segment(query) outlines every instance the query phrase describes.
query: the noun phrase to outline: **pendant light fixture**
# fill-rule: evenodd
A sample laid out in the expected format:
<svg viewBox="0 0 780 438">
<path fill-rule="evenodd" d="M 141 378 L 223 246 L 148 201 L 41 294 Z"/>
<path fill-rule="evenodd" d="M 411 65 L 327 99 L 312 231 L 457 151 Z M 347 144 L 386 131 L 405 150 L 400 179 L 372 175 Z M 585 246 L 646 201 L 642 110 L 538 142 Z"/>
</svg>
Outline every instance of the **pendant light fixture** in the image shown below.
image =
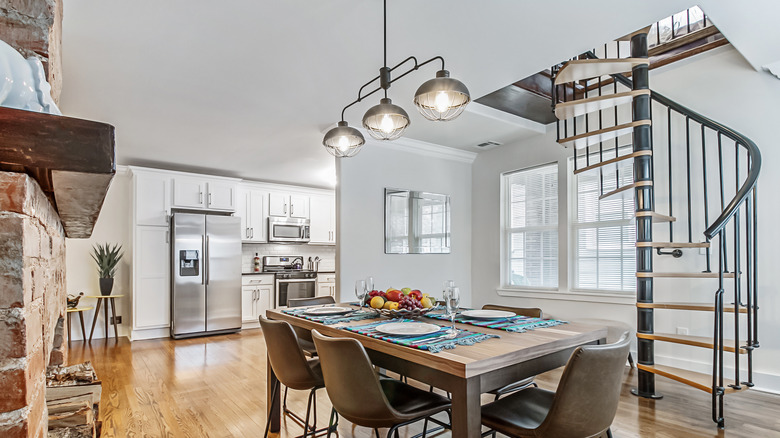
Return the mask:
<svg viewBox="0 0 780 438">
<path fill-rule="evenodd" d="M 422 67 L 436 60 L 441 61 L 441 69 L 436 73 L 436 77 L 423 83 L 415 93 L 414 102 L 419 111 L 426 119 L 434 121 L 445 121 L 452 120 L 459 116 L 471 100 L 468 89 L 462 82 L 449 77 L 449 72 L 445 70 L 444 59 L 439 55 L 420 63 L 413 55 L 391 68 L 387 66 L 387 0 L 383 0 L 384 47 L 384 65 L 380 69 L 380 74 L 361 87 L 356 100 L 344 107 L 341 120 L 336 127 L 328 131 L 322 141 L 329 153 L 337 157 L 351 157 L 358 153 L 365 142 L 365 138 L 357 129 L 349 127 L 344 118 L 345 110 L 382 89 L 385 94 L 379 103 L 368 110 L 363 117 L 362 124 L 370 136 L 378 140 L 394 140 L 401 137 L 411 122 L 408 114 L 403 108 L 392 103 L 387 92 L 393 82 Z M 409 61 L 413 61 L 413 66 L 393 79 L 391 73 Z M 379 80 L 379 87 L 365 94 L 362 90 Z"/>
</svg>

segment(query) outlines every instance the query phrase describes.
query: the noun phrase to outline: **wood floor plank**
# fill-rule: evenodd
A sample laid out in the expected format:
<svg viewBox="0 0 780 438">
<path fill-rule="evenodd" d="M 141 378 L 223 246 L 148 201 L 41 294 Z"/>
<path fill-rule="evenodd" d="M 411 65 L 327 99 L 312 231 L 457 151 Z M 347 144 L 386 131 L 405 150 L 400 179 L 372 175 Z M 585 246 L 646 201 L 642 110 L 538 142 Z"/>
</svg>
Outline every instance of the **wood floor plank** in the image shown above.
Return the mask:
<svg viewBox="0 0 780 438">
<path fill-rule="evenodd" d="M 91 360 L 103 384 L 100 416 L 104 423 L 103 437 L 261 437 L 265 426 L 266 362 L 265 345 L 260 330 L 248 330 L 238 334 L 175 341 L 167 340 L 129 341 L 97 340 L 85 346 L 82 342 L 73 342 L 69 356 L 69 363 Z M 656 389 L 664 395 L 663 400 L 648 400 L 634 397 L 628 392 L 636 383 L 637 371 L 626 368 L 617 415 L 612 427 L 614 436 L 622 438 L 656 437 L 780 437 L 780 397 L 752 390 L 726 395 L 726 430 L 719 431 L 710 419 L 710 396 L 696 389 L 664 378 L 656 379 Z M 372 436 L 370 429 L 357 426 L 341 419 L 338 436 L 368 438 Z M 325 391 L 319 390 L 317 407 L 318 427 L 327 423 L 331 407 Z M 307 391 L 290 391 L 288 405 L 295 411 L 305 415 Z M 536 377 L 540 387 L 554 390 L 560 378 L 561 368 Z M 299 436 L 303 429 L 290 419 L 283 419 L 281 437 Z M 401 429 L 401 437 L 408 438 L 421 431 L 422 423 Z M 448 437 L 449 432 L 441 432 L 430 437 Z M 492 396 L 483 396 L 483 403 L 491 401 Z"/>
</svg>

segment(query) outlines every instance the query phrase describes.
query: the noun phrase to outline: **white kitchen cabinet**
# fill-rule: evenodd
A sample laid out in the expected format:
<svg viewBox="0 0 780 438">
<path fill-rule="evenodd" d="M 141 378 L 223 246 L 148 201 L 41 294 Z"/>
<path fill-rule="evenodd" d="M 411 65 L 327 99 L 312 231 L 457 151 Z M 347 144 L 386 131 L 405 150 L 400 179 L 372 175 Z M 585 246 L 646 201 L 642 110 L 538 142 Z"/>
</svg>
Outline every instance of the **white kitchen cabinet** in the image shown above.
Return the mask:
<svg viewBox="0 0 780 438">
<path fill-rule="evenodd" d="M 201 177 L 176 175 L 173 179 L 173 194 L 172 207 L 203 210 L 234 211 L 236 206 L 236 197 L 237 183 L 232 181 L 214 180 Z"/>
<path fill-rule="evenodd" d="M 327 274 L 318 274 L 317 283 L 317 296 L 331 296 L 336 298 L 336 274 L 329 273 Z"/>
<path fill-rule="evenodd" d="M 312 196 L 310 199 L 310 218 L 311 222 L 310 229 L 310 244 L 334 245 L 336 240 L 335 225 L 336 225 L 335 214 L 335 196 Z"/>
<path fill-rule="evenodd" d="M 246 275 L 242 277 L 242 320 L 244 328 L 254 327 L 259 325 L 259 315 L 265 315 L 266 310 L 273 308 L 274 275 Z"/>
<path fill-rule="evenodd" d="M 242 227 L 242 241 L 247 243 L 252 242 L 267 242 L 267 217 L 265 207 L 267 192 L 246 187 L 239 186 L 239 200 L 237 203 L 237 215 L 240 215 Z"/>
<path fill-rule="evenodd" d="M 133 173 L 134 188 L 136 225 L 161 226 L 168 226 L 170 206 L 170 191 L 171 177 L 165 174 L 141 172 L 137 171 Z"/>
<path fill-rule="evenodd" d="M 281 217 L 302 218 L 309 218 L 309 196 L 301 195 L 291 195 L 283 193 L 269 193 L 269 199 L 268 214 L 271 216 Z"/>
<path fill-rule="evenodd" d="M 133 330 L 170 327 L 170 274 L 169 245 L 170 235 L 167 227 L 149 226 L 137 226 L 135 230 L 135 244 L 133 250 L 133 273 L 134 277 L 133 294 Z"/>
</svg>

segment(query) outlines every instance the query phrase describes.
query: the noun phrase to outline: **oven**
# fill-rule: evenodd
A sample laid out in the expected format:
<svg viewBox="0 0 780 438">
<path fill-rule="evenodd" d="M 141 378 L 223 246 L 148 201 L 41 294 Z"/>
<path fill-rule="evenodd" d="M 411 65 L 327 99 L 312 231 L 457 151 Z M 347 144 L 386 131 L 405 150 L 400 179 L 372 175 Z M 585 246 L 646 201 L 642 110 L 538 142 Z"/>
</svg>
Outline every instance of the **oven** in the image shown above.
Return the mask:
<svg viewBox="0 0 780 438">
<path fill-rule="evenodd" d="M 276 307 L 287 307 L 287 303 L 289 299 L 304 298 L 312 298 L 316 296 L 316 273 L 312 272 L 298 272 L 294 273 L 278 273 L 275 275 Z"/>
<path fill-rule="evenodd" d="M 274 243 L 308 243 L 310 240 L 310 219 L 302 219 L 282 218 L 270 217 L 268 220 L 268 241 Z"/>
</svg>

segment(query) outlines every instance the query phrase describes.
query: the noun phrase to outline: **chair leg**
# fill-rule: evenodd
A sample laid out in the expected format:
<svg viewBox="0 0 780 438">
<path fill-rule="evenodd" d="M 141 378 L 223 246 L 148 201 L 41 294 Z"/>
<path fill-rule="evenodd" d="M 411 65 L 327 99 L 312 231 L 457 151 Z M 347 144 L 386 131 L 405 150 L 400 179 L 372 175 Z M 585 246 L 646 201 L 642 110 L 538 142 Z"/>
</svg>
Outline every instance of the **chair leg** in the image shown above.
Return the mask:
<svg viewBox="0 0 780 438">
<path fill-rule="evenodd" d="M 272 391 L 271 403 L 272 403 L 267 416 L 267 422 L 264 434 L 265 435 L 263 436 L 267 438 L 269 431 L 270 426 L 271 414 L 273 410 L 273 402 L 275 401 L 277 392 L 279 388 L 280 382 L 277 380 Z"/>
<path fill-rule="evenodd" d="M 312 431 L 312 436 L 316 435 L 317 417 L 317 406 L 316 389 L 312 389 L 313 411 L 313 421 L 311 429 Z"/>
<path fill-rule="evenodd" d="M 380 438 L 379 432 L 378 429 L 375 428 L 374 430 L 376 438 Z"/>
<path fill-rule="evenodd" d="M 303 426 L 304 428 L 304 433 L 301 438 L 305 438 L 308 436 L 309 430 L 309 422 L 312 405 L 312 400 L 314 392 L 314 390 L 312 390 L 309 395 L 309 397 L 307 405 L 307 411 L 304 424 Z"/>
<path fill-rule="evenodd" d="M 611 433 L 611 428 L 608 428 L 606 434 L 607 432 L 607 438 L 613 438 L 612 431 Z M 630 355 L 629 356 L 630 358 Z"/>
<path fill-rule="evenodd" d="M 629 351 L 628 357 L 628 361 L 631 369 L 635 368 L 635 366 L 633 358 L 630 352 Z"/>
<path fill-rule="evenodd" d="M 287 405 L 287 401 L 288 389 L 285 385 L 284 391 L 283 402 L 283 412 L 286 414 L 288 412 Z"/>
<path fill-rule="evenodd" d="M 330 438 L 332 432 L 337 430 L 338 422 L 339 419 L 337 411 L 333 407 L 330 415 L 329 424 L 327 432 L 327 438 Z M 335 418 L 335 424 L 334 421 L 334 416 Z"/>
<path fill-rule="evenodd" d="M 422 433 L 421 438 L 425 438 L 426 436 L 428 423 L 429 421 L 427 416 L 424 420 Z"/>
</svg>

